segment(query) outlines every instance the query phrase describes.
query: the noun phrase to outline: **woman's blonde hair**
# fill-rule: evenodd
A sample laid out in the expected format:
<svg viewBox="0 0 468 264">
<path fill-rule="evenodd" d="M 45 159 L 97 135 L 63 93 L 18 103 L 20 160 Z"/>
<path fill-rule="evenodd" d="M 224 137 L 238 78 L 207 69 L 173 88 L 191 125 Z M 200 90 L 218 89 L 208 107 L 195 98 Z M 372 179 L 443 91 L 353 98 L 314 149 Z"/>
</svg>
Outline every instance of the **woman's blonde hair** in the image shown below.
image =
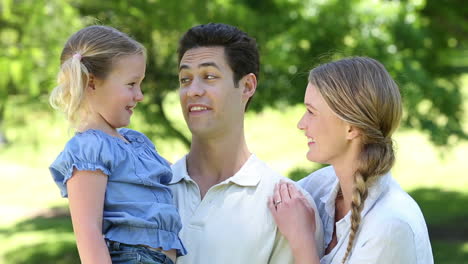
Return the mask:
<svg viewBox="0 0 468 264">
<path fill-rule="evenodd" d="M 309 76 L 309 82 L 317 88 L 329 106 L 341 119 L 357 128 L 361 132 L 362 144 L 358 167 L 354 175 L 354 184 L 351 208 L 351 231 L 346 252 L 342 262 L 346 261 L 351 252 L 361 219 L 360 214 L 367 196 L 369 186 L 379 177 L 387 173 L 394 164 L 395 158 L 391 136 L 398 126 L 402 115 L 402 106 L 400 93 L 397 85 L 381 63 L 373 59 L 364 57 L 351 57 L 322 65 L 312 70 Z"/>
<path fill-rule="evenodd" d="M 80 30 L 71 36 L 66 43 L 60 57 L 61 65 L 58 75 L 58 84 L 51 93 L 49 100 L 52 107 L 65 113 L 67 119 L 74 127 L 82 121 L 83 117 L 87 110 L 84 104 L 85 94 L 85 89 L 88 85 L 91 75 L 96 78 L 104 80 L 112 70 L 115 60 L 123 56 L 139 54 L 146 56 L 146 52 L 143 45 L 116 29 L 108 26 L 94 25 Z"/>
</svg>

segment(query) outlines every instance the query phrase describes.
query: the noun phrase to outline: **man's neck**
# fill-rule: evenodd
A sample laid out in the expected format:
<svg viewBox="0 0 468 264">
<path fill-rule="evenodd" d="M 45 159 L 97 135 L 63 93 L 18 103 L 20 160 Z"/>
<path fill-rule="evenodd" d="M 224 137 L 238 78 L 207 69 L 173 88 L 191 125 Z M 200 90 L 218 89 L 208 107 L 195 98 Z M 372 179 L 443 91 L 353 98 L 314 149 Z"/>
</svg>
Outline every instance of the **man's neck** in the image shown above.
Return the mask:
<svg viewBox="0 0 468 264">
<path fill-rule="evenodd" d="M 190 151 L 187 157 L 187 171 L 190 176 L 199 186 L 202 198 L 211 187 L 223 181 L 237 173 L 249 158 L 251 154 L 247 147 L 244 135 L 245 134 L 242 133 L 228 137 L 207 140 L 201 138 L 193 137 Z"/>
</svg>

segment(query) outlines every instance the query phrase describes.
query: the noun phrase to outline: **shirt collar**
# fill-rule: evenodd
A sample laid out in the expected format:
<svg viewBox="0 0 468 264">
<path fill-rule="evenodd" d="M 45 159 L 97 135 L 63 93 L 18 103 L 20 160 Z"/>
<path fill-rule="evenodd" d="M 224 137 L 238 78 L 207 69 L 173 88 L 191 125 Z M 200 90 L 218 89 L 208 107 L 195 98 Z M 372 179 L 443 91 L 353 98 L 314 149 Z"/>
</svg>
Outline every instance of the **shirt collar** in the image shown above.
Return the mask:
<svg viewBox="0 0 468 264">
<path fill-rule="evenodd" d="M 240 170 L 231 177 L 225 180 L 224 182 L 227 183 L 231 182 L 240 186 L 248 187 L 251 186 L 255 186 L 259 183 L 261 178 L 261 174 L 258 166 L 264 163 L 258 159 L 255 154 L 251 154 L 248 159 L 240 169 Z"/>
<path fill-rule="evenodd" d="M 237 173 L 227 179 L 219 184 L 227 184 L 231 182 L 240 186 L 246 186 L 244 187 L 252 186 L 256 186 L 260 181 L 261 175 L 256 168 L 261 162 L 263 166 L 263 162 L 258 159 L 255 154 L 251 154 L 247 161 L 244 164 Z M 187 155 L 181 158 L 181 159 L 171 166 L 173 173 L 172 181 L 168 184 L 175 184 L 183 180 L 188 181 L 193 181 L 188 174 L 186 161 Z"/>
<path fill-rule="evenodd" d="M 189 181 L 190 180 L 191 180 L 190 176 L 188 175 L 186 163 L 186 159 L 187 155 L 186 155 L 182 157 L 182 158 L 172 165 L 171 166 L 172 171 L 173 175 L 172 179 L 169 184 L 175 184 L 183 180 Z"/>
<path fill-rule="evenodd" d="M 331 185 L 332 186 L 333 186 L 330 192 L 324 193 L 326 194 L 319 199 L 325 204 L 325 210 L 328 215 L 334 219 L 335 211 L 335 201 L 338 191 L 340 187 L 338 178 L 337 178 L 335 174 L 335 179 Z M 335 172 L 333 169 L 332 171 L 333 175 Z"/>
<path fill-rule="evenodd" d="M 388 173 L 379 178 L 374 184 L 369 187 L 368 191 L 368 195 L 365 201 L 363 209 L 361 213 L 361 217 L 364 217 L 374 205 L 379 198 L 388 190 L 390 184 L 391 178 L 391 174 L 389 171 Z M 328 215 L 334 219 L 335 211 L 335 201 L 339 188 L 340 188 L 338 179 L 335 174 L 335 179 L 331 186 L 333 186 L 330 192 L 327 193 L 319 199 L 325 204 L 325 210 Z M 348 212 L 345 217 L 337 223 L 344 222 L 350 225 L 350 216 L 351 212 Z M 335 173 L 334 169 L 331 173 Z"/>
</svg>

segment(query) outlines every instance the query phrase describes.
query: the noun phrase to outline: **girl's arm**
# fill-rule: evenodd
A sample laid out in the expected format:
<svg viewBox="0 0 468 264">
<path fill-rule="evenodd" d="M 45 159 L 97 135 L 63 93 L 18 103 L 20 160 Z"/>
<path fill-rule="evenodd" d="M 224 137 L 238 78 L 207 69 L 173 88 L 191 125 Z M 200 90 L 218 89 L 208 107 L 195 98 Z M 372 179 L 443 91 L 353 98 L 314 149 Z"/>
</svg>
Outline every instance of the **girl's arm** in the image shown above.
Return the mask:
<svg viewBox="0 0 468 264">
<path fill-rule="evenodd" d="M 72 177 L 68 180 L 67 185 L 69 204 L 72 222 L 80 257 L 83 264 L 92 264 L 97 263 L 112 264 L 108 249 L 105 243 L 102 233 L 102 225 L 104 198 L 107 181 L 107 176 L 99 170 L 97 171 L 79 171 L 75 170 Z"/>
<path fill-rule="evenodd" d="M 315 224 L 315 213 L 307 198 L 291 183 L 281 182 L 276 185 L 273 197 L 270 197 L 268 204 L 270 210 L 280 231 L 288 240 L 292 250 L 296 264 L 317 264 L 320 262 L 316 248 L 314 236 L 316 227 Z"/>
</svg>

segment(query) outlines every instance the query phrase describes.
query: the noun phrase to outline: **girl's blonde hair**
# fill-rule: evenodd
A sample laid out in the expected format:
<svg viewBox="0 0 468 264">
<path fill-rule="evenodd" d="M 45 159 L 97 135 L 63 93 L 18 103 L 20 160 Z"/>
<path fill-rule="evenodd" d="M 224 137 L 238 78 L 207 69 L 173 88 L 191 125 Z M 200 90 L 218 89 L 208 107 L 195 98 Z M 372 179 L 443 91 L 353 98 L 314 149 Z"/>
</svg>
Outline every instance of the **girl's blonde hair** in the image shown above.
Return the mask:
<svg viewBox="0 0 468 264">
<path fill-rule="evenodd" d="M 358 168 L 354 175 L 354 184 L 351 208 L 351 231 L 346 252 L 342 261 L 344 264 L 351 252 L 361 219 L 361 212 L 368 193 L 368 188 L 375 180 L 389 171 L 394 164 L 395 158 L 391 136 L 398 126 L 402 115 L 402 106 L 400 93 L 398 87 L 382 64 L 373 59 L 364 57 L 351 57 L 322 65 L 310 71 L 309 82 L 316 87 L 332 110 L 343 120 L 359 129 L 362 139 L 362 146 L 359 158 Z"/>
<path fill-rule="evenodd" d="M 58 75 L 58 84 L 52 91 L 49 100 L 52 107 L 65 113 L 67 120 L 74 126 L 78 125 L 83 119 L 83 116 L 87 110 L 84 104 L 85 94 L 85 89 L 88 85 L 91 76 L 103 80 L 107 77 L 112 70 L 115 60 L 123 56 L 139 54 L 146 56 L 146 52 L 143 45 L 116 29 L 108 26 L 94 25 L 80 30 L 71 36 L 66 43 L 60 57 L 61 65 Z"/>
</svg>

